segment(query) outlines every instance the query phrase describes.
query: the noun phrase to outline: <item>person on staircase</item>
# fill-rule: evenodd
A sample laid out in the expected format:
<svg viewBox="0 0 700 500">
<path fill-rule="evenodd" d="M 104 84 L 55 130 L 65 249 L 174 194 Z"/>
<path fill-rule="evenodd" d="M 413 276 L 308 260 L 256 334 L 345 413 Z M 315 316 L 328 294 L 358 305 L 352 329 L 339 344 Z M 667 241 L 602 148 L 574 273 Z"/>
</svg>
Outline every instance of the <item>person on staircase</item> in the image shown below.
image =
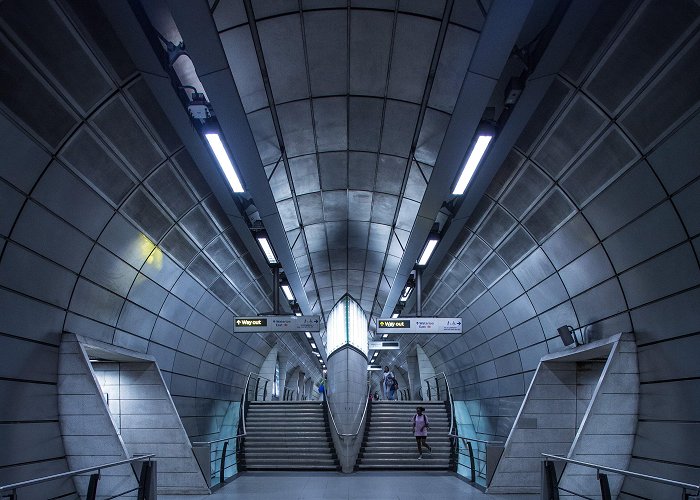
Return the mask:
<svg viewBox="0 0 700 500">
<path fill-rule="evenodd" d="M 389 366 L 385 366 L 383 376 L 383 393 L 384 399 L 389 400 L 394 400 L 395 384 L 395 378 L 393 373 L 390 369 Z"/>
<path fill-rule="evenodd" d="M 428 450 L 428 454 L 432 452 L 432 448 L 428 445 L 426 441 L 428 433 L 429 423 L 428 416 L 424 414 L 425 408 L 421 406 L 416 408 L 416 413 L 412 418 L 412 429 L 416 439 L 419 456 L 418 457 L 419 460 L 423 458 L 422 453 L 422 447 L 424 447 Z"/>
</svg>

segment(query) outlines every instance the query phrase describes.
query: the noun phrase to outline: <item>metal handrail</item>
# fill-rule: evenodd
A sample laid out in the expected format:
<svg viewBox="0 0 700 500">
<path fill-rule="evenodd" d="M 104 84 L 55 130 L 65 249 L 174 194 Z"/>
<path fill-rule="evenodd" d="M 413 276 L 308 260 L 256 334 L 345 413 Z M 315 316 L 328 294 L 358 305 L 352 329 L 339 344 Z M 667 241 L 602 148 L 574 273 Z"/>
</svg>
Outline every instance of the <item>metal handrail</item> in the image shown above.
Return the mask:
<svg viewBox="0 0 700 500">
<path fill-rule="evenodd" d="M 542 453 L 542 456 L 552 459 L 596 469 L 598 471 L 605 471 L 627 476 L 638 478 L 691 490 L 694 490 L 700 494 L 700 485 L 691 484 L 659 477 L 611 467 L 598 464 L 594 464 L 572 459 L 566 457 Z"/>
<path fill-rule="evenodd" d="M 267 381 L 271 380 L 256 373 L 250 372 L 247 378 L 242 398 L 241 405 L 241 424 L 243 429 L 242 433 L 237 435 L 236 437 L 246 437 L 247 433 L 245 422 L 245 411 L 244 406 L 247 400 L 247 396 L 248 394 L 251 377 L 254 376 L 258 379 L 263 379 Z M 256 390 L 256 400 L 257 398 L 257 388 Z"/>
<path fill-rule="evenodd" d="M 221 442 L 228 441 L 235 439 L 239 437 L 242 437 L 246 434 L 237 434 L 237 435 L 230 437 L 209 441 L 201 441 L 191 442 L 192 447 L 193 446 L 202 446 L 209 445 Z"/>
<path fill-rule="evenodd" d="M 437 380 L 440 375 L 444 378 L 446 385 L 447 392 L 452 413 L 452 417 L 450 420 L 450 428 L 448 434 L 451 435 L 454 433 L 454 420 L 455 422 L 454 411 L 455 411 L 454 404 L 448 379 L 444 371 L 432 377 L 428 377 L 422 381 L 427 382 L 429 380 L 434 378 L 436 381 L 436 388 L 438 387 Z"/>
<path fill-rule="evenodd" d="M 91 472 L 144 460 L 149 460 L 157 455 L 153 454 L 148 454 L 146 455 L 136 456 L 132 458 L 91 467 L 52 475 L 7 485 L 0 485 L 0 492 L 5 491 L 13 490 L 45 482 L 63 478 L 71 477 Z"/>
<path fill-rule="evenodd" d="M 354 433 L 340 433 L 337 427 L 332 411 L 330 403 L 330 399 L 328 394 L 326 394 L 326 400 L 329 414 L 337 435 L 342 439 L 349 437 L 357 436 L 359 433 L 367 411 L 369 400 L 369 394 L 371 390 L 371 386 L 368 382 L 368 390 L 367 395 L 365 399 L 365 405 L 362 416 L 358 425 L 357 431 Z"/>
<path fill-rule="evenodd" d="M 499 445 L 503 445 L 506 443 L 502 441 L 495 441 L 483 440 L 475 438 L 469 438 L 450 433 L 448 437 L 457 438 L 458 438 L 464 441 L 468 441 L 467 440 L 486 444 Z"/>
</svg>

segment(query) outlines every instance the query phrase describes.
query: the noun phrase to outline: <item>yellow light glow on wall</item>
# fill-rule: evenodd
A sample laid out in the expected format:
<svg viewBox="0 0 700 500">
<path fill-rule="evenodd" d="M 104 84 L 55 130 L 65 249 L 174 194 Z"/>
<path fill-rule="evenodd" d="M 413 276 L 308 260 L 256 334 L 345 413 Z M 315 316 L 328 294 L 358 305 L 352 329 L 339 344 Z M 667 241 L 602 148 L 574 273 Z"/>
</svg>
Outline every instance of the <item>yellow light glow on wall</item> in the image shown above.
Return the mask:
<svg viewBox="0 0 700 500">
<path fill-rule="evenodd" d="M 144 259 L 148 265 L 158 270 L 162 269 L 163 259 L 163 253 L 148 237 L 141 233 L 137 243 L 140 256 Z"/>
</svg>

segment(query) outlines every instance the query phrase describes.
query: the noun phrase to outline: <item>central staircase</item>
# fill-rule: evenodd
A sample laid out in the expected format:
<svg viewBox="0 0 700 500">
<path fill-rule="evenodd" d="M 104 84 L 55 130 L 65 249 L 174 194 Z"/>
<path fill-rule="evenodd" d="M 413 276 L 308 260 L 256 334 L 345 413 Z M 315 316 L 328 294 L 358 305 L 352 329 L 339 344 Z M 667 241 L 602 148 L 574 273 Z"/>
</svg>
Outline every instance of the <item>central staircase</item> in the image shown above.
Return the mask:
<svg viewBox="0 0 700 500">
<path fill-rule="evenodd" d="M 317 402 L 305 402 L 283 401 L 281 402 L 250 402 L 246 416 L 246 437 L 241 459 L 243 467 L 247 471 L 296 470 L 339 471 L 339 465 L 330 433 L 324 405 Z"/>
<path fill-rule="evenodd" d="M 371 403 L 364 439 L 355 468 L 359 470 L 449 470 L 450 464 L 449 414 L 445 402 L 411 401 L 377 401 Z M 430 426 L 427 441 L 432 448 L 432 453 L 423 452 L 423 459 L 419 460 L 415 438 L 412 432 L 412 418 L 418 405 L 425 407 Z"/>
</svg>

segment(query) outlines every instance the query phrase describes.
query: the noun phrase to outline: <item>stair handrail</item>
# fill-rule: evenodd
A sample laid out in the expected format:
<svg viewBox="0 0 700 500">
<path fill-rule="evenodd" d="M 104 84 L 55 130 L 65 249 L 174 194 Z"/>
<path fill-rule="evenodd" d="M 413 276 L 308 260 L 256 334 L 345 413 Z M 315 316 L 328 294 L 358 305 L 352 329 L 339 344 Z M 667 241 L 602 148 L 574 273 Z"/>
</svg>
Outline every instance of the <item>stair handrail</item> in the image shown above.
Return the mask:
<svg viewBox="0 0 700 500">
<path fill-rule="evenodd" d="M 330 403 L 330 398 L 328 393 L 326 393 L 326 403 L 331 420 L 335 429 L 337 435 L 342 439 L 349 437 L 354 437 L 358 435 L 365 419 L 368 407 L 369 400 L 369 396 L 371 389 L 371 385 L 368 381 L 368 387 L 367 394 L 365 398 L 365 404 L 362 416 L 358 425 L 356 432 L 352 433 L 340 433 L 334 418 Z"/>
<path fill-rule="evenodd" d="M 441 375 L 444 379 L 446 384 L 447 393 L 451 411 L 452 418 L 450 420 L 450 428 L 448 434 L 451 436 L 456 433 L 454 431 L 455 415 L 454 411 L 455 411 L 454 403 L 448 379 L 444 371 L 439 373 L 434 376 L 425 379 L 422 381 L 429 384 L 428 380 L 435 379 L 436 381 L 436 390 L 438 386 L 437 380 Z"/>
<path fill-rule="evenodd" d="M 263 379 L 269 382 L 271 380 L 258 374 L 260 373 L 249 372 L 241 399 L 239 422 L 242 428 L 242 432 L 238 433 L 236 437 L 245 437 L 247 433 L 245 422 L 246 411 L 245 410 L 245 403 L 247 402 L 247 398 L 249 389 L 250 381 L 252 377 L 256 377 L 259 383 L 259 379 Z M 255 399 L 257 400 L 257 387 Z"/>
<path fill-rule="evenodd" d="M 98 478 L 100 470 L 126 464 L 130 464 L 139 461 L 145 461 L 149 462 L 157 455 L 153 454 L 147 454 L 143 455 L 138 455 L 131 458 L 71 471 L 50 475 L 15 483 L 4 485 L 0 485 L 0 492 L 10 491 L 10 498 L 17 498 L 16 491 L 21 488 L 38 484 L 45 482 L 72 477 L 79 475 L 83 475 L 90 472 L 98 471 Z M 118 496 L 131 492 L 132 490 L 119 494 Z"/>
<path fill-rule="evenodd" d="M 608 466 L 581 461 L 562 456 L 543 453 L 541 455 L 547 459 L 561 461 L 585 467 L 596 469 L 597 476 L 606 476 L 605 474 L 601 474 L 600 471 L 611 472 L 617 474 L 660 483 L 681 488 L 683 491 L 683 498 L 689 498 L 689 496 L 697 496 L 700 492 L 700 484 L 692 484 L 651 475 L 615 468 Z M 688 494 L 686 490 L 694 490 L 695 494 Z"/>
</svg>

